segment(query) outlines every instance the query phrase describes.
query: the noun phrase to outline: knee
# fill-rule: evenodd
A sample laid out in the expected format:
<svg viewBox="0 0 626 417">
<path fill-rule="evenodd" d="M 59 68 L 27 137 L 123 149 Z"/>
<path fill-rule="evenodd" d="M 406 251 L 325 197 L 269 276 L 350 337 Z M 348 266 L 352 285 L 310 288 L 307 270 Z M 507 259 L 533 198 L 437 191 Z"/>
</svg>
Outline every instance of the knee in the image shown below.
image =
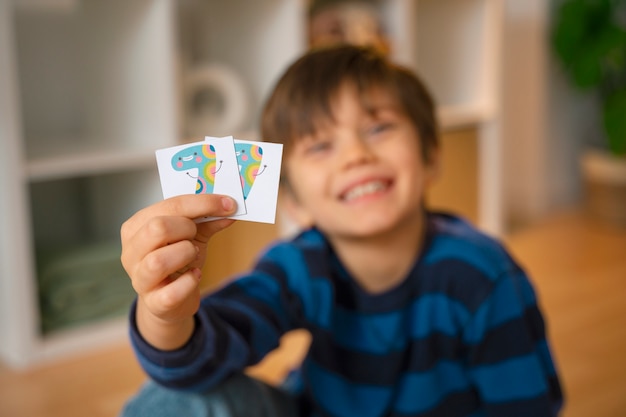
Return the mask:
<svg viewBox="0 0 626 417">
<path fill-rule="evenodd" d="M 150 380 L 141 388 L 139 392 L 124 405 L 119 417 L 142 417 L 146 416 L 155 417 L 177 417 L 182 415 L 192 417 L 231 417 L 226 407 L 225 403 L 217 392 L 213 391 L 207 394 L 192 393 L 174 390 L 161 386 Z"/>
</svg>

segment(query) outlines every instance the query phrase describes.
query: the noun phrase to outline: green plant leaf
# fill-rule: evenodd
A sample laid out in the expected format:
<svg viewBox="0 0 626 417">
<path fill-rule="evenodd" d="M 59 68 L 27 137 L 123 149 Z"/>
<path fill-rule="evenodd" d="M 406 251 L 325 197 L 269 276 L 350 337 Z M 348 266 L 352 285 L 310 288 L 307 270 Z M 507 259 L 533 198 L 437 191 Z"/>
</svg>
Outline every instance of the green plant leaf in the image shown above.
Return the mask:
<svg viewBox="0 0 626 417">
<path fill-rule="evenodd" d="M 575 84 L 577 86 L 582 89 L 587 89 L 598 86 L 602 79 L 603 72 L 601 51 L 595 48 L 583 47 L 584 49 L 578 54 L 577 58 L 570 63 L 570 76 Z"/>
<path fill-rule="evenodd" d="M 626 155 L 626 89 L 623 89 L 610 95 L 605 102 L 603 114 L 605 132 L 607 136 L 609 150 L 616 155 Z"/>
<path fill-rule="evenodd" d="M 579 49 L 580 43 L 586 37 L 587 29 L 586 17 L 587 13 L 587 8 L 583 2 L 577 1 L 565 1 L 557 11 L 555 16 L 555 20 L 553 24 L 552 39 L 553 46 L 556 53 L 563 62 L 568 62 L 574 59 L 578 53 Z"/>
<path fill-rule="evenodd" d="M 587 89 L 600 86 L 604 79 L 607 65 L 616 48 L 620 46 L 622 31 L 616 26 L 612 13 L 613 11 L 610 0 L 564 0 L 557 9 L 552 34 L 553 47 L 569 77 L 576 87 L 583 89 Z"/>
</svg>

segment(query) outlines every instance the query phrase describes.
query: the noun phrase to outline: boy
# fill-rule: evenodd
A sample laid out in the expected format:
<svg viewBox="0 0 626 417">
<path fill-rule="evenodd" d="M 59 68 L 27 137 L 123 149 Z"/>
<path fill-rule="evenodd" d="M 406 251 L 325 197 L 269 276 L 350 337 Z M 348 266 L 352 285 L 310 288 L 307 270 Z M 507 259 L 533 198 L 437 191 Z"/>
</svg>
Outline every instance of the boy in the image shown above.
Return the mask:
<svg viewBox="0 0 626 417">
<path fill-rule="evenodd" d="M 288 209 L 305 230 L 292 240 L 277 243 L 264 253 L 253 270 L 201 300 L 198 286 L 208 238 L 233 222 L 227 219 L 196 225 L 191 219 L 202 216 L 225 216 L 233 212 L 233 200 L 219 195 L 185 196 L 160 202 L 137 213 L 122 226 L 122 261 L 139 296 L 131 316 L 131 337 L 142 366 L 157 384 L 150 384 L 125 408 L 125 415 L 294 416 L 555 416 L 563 400 L 545 337 L 543 321 L 527 276 L 500 245 L 455 216 L 426 211 L 423 199 L 437 175 L 439 162 L 438 139 L 433 103 L 427 90 L 412 73 L 396 66 L 370 50 L 349 46 L 312 51 L 294 63 L 283 76 L 263 109 L 262 137 L 285 144 L 283 185 Z M 243 375 L 242 370 L 276 347 L 282 334 L 295 328 L 307 328 L 313 339 L 303 366 L 288 379 L 289 392 L 275 389 Z"/>
</svg>

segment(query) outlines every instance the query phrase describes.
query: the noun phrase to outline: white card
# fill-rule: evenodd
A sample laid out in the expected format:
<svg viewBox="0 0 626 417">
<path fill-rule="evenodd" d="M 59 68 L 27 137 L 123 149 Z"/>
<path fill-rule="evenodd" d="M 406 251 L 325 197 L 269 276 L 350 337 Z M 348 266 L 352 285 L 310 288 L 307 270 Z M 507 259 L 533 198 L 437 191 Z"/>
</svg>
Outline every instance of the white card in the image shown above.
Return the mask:
<svg viewBox="0 0 626 417">
<path fill-rule="evenodd" d="M 208 138 L 204 141 L 181 145 L 156 151 L 156 157 L 163 195 L 165 199 L 178 195 L 211 193 L 229 195 L 237 202 L 237 210 L 231 218 L 237 218 L 241 215 L 246 213 L 246 205 L 244 200 L 239 171 L 239 166 L 235 152 L 233 137 Z M 195 220 L 204 221 L 215 219 L 213 216 Z"/>
<path fill-rule="evenodd" d="M 237 217 L 238 220 L 245 220 L 266 223 L 275 223 L 276 210 L 280 177 L 283 145 L 275 143 L 256 141 L 249 141 L 236 139 L 234 140 L 241 179 L 241 183 L 248 213 Z"/>
</svg>

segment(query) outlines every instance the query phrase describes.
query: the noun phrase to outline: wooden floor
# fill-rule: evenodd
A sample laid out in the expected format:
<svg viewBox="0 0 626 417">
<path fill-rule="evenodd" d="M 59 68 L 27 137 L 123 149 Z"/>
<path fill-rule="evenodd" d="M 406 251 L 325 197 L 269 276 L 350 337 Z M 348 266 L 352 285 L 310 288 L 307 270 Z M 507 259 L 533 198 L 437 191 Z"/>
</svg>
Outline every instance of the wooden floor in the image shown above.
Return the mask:
<svg viewBox="0 0 626 417">
<path fill-rule="evenodd" d="M 548 329 L 558 367 L 564 384 L 567 404 L 563 416 L 568 417 L 626 417 L 626 230 L 616 230 L 601 224 L 582 220 L 581 214 L 570 212 L 548 219 L 532 228 L 512 235 L 507 239 L 510 248 L 525 265 L 534 279 L 548 323 Z"/>
<path fill-rule="evenodd" d="M 626 417 L 626 230 L 619 231 L 585 220 L 578 212 L 564 212 L 546 219 L 535 226 L 513 233 L 505 239 L 512 252 L 526 267 L 533 278 L 547 319 L 550 337 L 567 396 L 564 417 Z M 128 346 L 122 345 L 113 349 L 20 373 L 0 368 L 0 417 L 106 417 L 115 416 L 126 399 L 135 392 L 145 377 L 138 367 Z M 298 361 L 306 346 L 306 335 L 297 334 L 286 340 L 280 352 L 250 372 L 272 381 L 279 380 L 287 366 Z"/>
</svg>

